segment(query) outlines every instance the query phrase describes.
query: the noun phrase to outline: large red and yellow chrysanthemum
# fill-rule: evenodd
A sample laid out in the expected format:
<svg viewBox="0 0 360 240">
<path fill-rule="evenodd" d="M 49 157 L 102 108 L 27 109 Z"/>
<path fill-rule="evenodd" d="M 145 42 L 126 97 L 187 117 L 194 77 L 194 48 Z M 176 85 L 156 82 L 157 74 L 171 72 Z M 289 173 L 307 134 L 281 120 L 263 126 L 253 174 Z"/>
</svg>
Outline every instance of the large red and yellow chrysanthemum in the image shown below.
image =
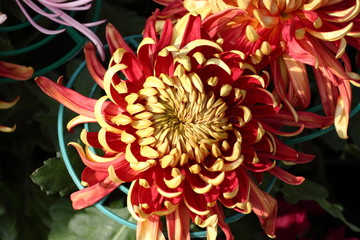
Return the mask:
<svg viewBox="0 0 360 240">
<path fill-rule="evenodd" d="M 330 123 L 328 118 L 324 122 L 312 121 L 312 114 L 299 112 L 300 120 L 295 124 L 289 112 L 282 111 L 271 93 L 265 89 L 269 81 L 267 72 L 257 75 L 242 67 L 243 55 L 237 51 L 223 51 L 221 39 L 211 39 L 202 27 L 200 17 L 188 16 L 186 28 L 174 28 L 168 19 L 165 23 L 161 37 L 157 35 L 155 28 L 156 14 L 147 21 L 143 39 L 135 55 L 112 25 L 107 26 L 107 37 L 112 55 L 108 69 L 104 69 L 97 58 L 92 44 L 86 44 L 85 53 L 89 69 L 96 82 L 104 89 L 105 95 L 99 99 L 91 99 L 42 77 L 35 79 L 43 91 L 80 115 L 69 122 L 69 129 L 80 123 L 95 122 L 101 126 L 98 132 L 82 131 L 81 138 L 85 148 L 76 143 L 71 143 L 77 150 L 86 166 L 81 178 L 86 188 L 72 194 L 73 208 L 79 209 L 92 205 L 125 182 L 131 182 L 128 197 L 128 209 L 138 221 L 137 239 L 164 239 L 160 226 L 160 216 L 166 216 L 168 239 L 189 239 L 189 227 L 190 219 L 199 226 L 207 229 L 208 239 L 216 239 L 218 224 L 228 239 L 232 239 L 232 235 L 224 220 L 222 206 L 244 213 L 254 212 L 258 217 L 266 233 L 273 237 L 277 207 L 276 200 L 257 186 L 263 179 L 263 173 L 267 172 L 290 184 L 300 184 L 304 178 L 294 176 L 278 167 L 276 160 L 292 163 L 304 163 L 312 160 L 314 156 L 298 152 L 282 143 L 278 137 L 280 127 L 287 125 L 299 125 L 313 127 L 322 127 Z M 91 151 L 89 147 L 103 150 L 104 154 L 100 156 Z"/>
<path fill-rule="evenodd" d="M 308 0 L 273 1 L 261 0 L 243 0 L 239 1 L 231 0 L 155 0 L 166 6 L 161 16 L 168 17 L 182 15 L 187 11 L 199 13 L 205 19 L 204 26 L 213 34 L 220 34 L 224 40 L 223 49 L 238 49 L 248 56 L 250 61 L 261 68 L 266 66 L 270 63 L 272 76 L 277 96 L 291 109 L 305 109 L 309 106 L 311 99 L 309 80 L 310 74 L 315 78 L 324 111 L 327 116 L 334 116 L 335 125 L 338 135 L 342 138 L 347 138 L 347 129 L 352 96 L 350 82 L 360 80 L 359 75 L 352 72 L 349 58 L 345 52 L 347 43 L 360 50 L 359 37 L 360 31 L 359 22 L 360 0 L 320 0 L 316 1 Z M 311 66 L 311 72 L 305 66 Z"/>
</svg>

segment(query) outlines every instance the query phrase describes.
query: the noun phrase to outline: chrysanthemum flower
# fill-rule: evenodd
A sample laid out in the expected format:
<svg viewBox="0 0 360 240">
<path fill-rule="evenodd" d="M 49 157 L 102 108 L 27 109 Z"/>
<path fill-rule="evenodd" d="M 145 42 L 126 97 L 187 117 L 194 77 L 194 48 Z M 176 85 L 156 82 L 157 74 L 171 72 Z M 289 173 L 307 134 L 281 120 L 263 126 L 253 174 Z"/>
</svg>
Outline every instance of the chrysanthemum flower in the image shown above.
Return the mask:
<svg viewBox="0 0 360 240">
<path fill-rule="evenodd" d="M 359 22 L 360 0 L 341 1 L 333 1 L 321 0 L 317 1 L 303 0 L 282 1 L 247 0 L 237 1 L 215 0 L 155 0 L 167 6 L 162 15 L 169 18 L 171 14 L 184 14 L 184 9 L 197 12 L 205 19 L 204 24 L 213 34 L 220 34 L 224 39 L 223 49 L 230 49 L 236 48 L 249 56 L 251 61 L 261 68 L 271 63 L 272 75 L 276 92 L 279 98 L 291 109 L 305 109 L 309 106 L 311 98 L 309 83 L 309 75 L 312 74 L 315 78 L 324 111 L 327 116 L 335 116 L 335 125 L 338 135 L 342 138 L 347 138 L 347 129 L 351 104 L 351 91 L 350 82 L 360 80 L 359 76 L 351 71 L 351 64 L 345 52 L 348 43 L 359 50 Z M 307 70 L 306 66 L 311 66 L 311 73 Z M 183 8 L 179 7 L 179 3 L 183 3 Z"/>
<path fill-rule="evenodd" d="M 101 40 L 97 36 L 89 27 L 95 26 L 100 24 L 105 21 L 98 21 L 84 24 L 79 22 L 68 14 L 69 11 L 82 11 L 90 9 L 92 4 L 91 4 L 93 0 L 39 0 L 15 0 L 15 1 L 25 16 L 28 20 L 36 29 L 45 34 L 51 35 L 54 34 L 58 34 L 66 30 L 65 28 L 54 30 L 47 29 L 43 27 L 33 20 L 29 13 L 27 11 L 26 6 L 35 12 L 49 19 L 54 22 L 58 23 L 65 26 L 70 26 L 77 30 L 90 39 L 95 45 L 102 59 L 104 60 L 105 54 Z"/>
<path fill-rule="evenodd" d="M 281 126 L 294 124 L 289 113 L 283 112 L 271 93 L 265 89 L 269 81 L 266 71 L 259 76 L 240 66 L 243 60 L 239 51 L 223 51 L 220 39 L 211 39 L 201 26 L 200 17 L 189 16 L 185 28 L 173 27 L 170 21 L 166 21 L 160 38 L 156 35 L 155 24 L 156 15 L 148 19 L 144 32 L 144 38 L 135 54 L 127 45 L 112 25 L 108 25 L 106 33 L 112 57 L 106 71 L 97 59 L 91 43 L 84 48 L 90 73 L 107 94 L 97 100 L 86 97 L 44 77 L 38 77 L 36 81 L 43 91 L 80 115 L 69 122 L 68 129 L 85 122 L 98 123 L 101 129 L 96 132 L 82 131 L 81 139 L 85 146 L 70 142 L 77 150 L 86 166 L 81 178 L 86 188 L 72 194 L 73 208 L 79 209 L 92 205 L 124 183 L 131 182 L 127 200 L 128 209 L 138 222 L 137 239 L 165 239 L 161 230 L 160 216 L 166 216 L 168 239 L 189 239 L 189 227 L 190 219 L 199 226 L 207 229 L 207 239 L 216 239 L 218 224 L 228 239 L 232 239 L 232 235 L 225 221 L 222 206 L 244 213 L 254 212 L 258 217 L 266 233 L 273 238 L 277 207 L 276 200 L 267 193 L 261 190 L 258 184 L 263 180 L 263 174 L 267 172 L 290 184 L 300 184 L 304 178 L 294 176 L 276 165 L 277 160 L 292 163 L 304 163 L 312 160 L 314 156 L 298 152 L 282 143 L 278 137 Z M 300 122 L 296 124 L 314 127 L 321 127 L 329 122 Z M 91 151 L 90 146 L 104 151 L 101 156 Z M 313 119 L 306 113 L 299 113 L 302 119 Z"/>
</svg>

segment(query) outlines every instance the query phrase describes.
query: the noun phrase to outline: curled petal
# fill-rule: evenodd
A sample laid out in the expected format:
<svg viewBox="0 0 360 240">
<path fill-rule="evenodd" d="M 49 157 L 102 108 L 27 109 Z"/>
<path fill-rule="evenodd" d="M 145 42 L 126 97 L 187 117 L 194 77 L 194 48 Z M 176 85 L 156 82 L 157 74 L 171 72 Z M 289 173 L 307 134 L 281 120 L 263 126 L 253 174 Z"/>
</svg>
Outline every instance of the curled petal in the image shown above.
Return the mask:
<svg viewBox="0 0 360 240">
<path fill-rule="evenodd" d="M 90 187 L 85 188 L 76 192 L 72 193 L 70 197 L 71 199 L 73 208 L 77 210 L 80 209 L 85 208 L 94 204 L 110 193 L 116 188 L 120 185 L 120 183 L 116 183 L 111 180 L 110 177 L 106 177 L 104 180 Z"/>
<path fill-rule="evenodd" d="M 67 127 L 68 131 L 72 132 L 73 127 L 78 126 L 76 125 L 87 123 L 96 122 L 96 119 L 93 118 L 80 115 L 79 115 L 68 122 Z"/>
<path fill-rule="evenodd" d="M 12 107 L 19 101 L 20 97 L 18 95 L 13 101 L 9 102 L 0 101 L 0 109 L 8 109 Z"/>
<path fill-rule="evenodd" d="M 128 182 L 132 181 L 140 174 L 129 167 L 129 163 L 125 160 L 123 155 L 121 154 L 114 156 L 108 156 L 110 157 L 105 156 L 103 157 L 97 156 L 93 153 L 86 147 L 86 153 L 84 150 L 79 144 L 75 143 L 68 143 L 75 147 L 79 154 L 84 164 L 95 171 L 108 172 L 109 166 L 113 166 L 115 170 L 121 172 L 121 180 Z"/>
<path fill-rule="evenodd" d="M 12 127 L 8 127 L 6 126 L 0 125 L 0 132 L 4 132 L 8 133 L 13 132 L 16 130 L 16 125 L 15 125 Z"/>
</svg>

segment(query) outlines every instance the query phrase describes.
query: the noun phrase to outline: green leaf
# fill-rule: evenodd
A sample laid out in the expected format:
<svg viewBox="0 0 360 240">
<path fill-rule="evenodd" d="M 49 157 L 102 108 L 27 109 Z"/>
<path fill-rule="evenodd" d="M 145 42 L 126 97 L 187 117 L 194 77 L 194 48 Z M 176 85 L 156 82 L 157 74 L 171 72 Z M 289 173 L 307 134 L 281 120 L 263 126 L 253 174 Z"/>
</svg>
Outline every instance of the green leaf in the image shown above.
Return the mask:
<svg viewBox="0 0 360 240">
<path fill-rule="evenodd" d="M 288 184 L 284 185 L 283 191 L 285 198 L 287 202 L 296 204 L 297 202 L 302 201 L 308 201 L 313 200 L 317 201 L 319 200 L 326 199 L 328 196 L 328 191 L 322 186 L 318 184 L 307 179 L 301 184 L 299 185 L 290 185 Z"/>
<path fill-rule="evenodd" d="M 343 214 L 343 207 L 337 204 L 333 204 L 324 199 L 320 199 L 322 200 L 318 200 L 318 202 L 323 209 L 325 210 L 334 217 L 339 219 L 344 223 L 352 230 L 355 232 L 360 232 L 360 228 L 346 220 Z"/>
<path fill-rule="evenodd" d="M 305 180 L 302 184 L 297 186 L 291 185 L 284 185 L 283 191 L 285 199 L 290 203 L 296 203 L 300 201 L 309 201 L 313 200 L 319 203 L 320 206 L 332 216 L 339 219 L 345 224 L 352 230 L 356 232 L 360 232 L 360 228 L 349 222 L 345 218 L 343 214 L 343 207 L 337 204 L 330 203 L 327 199 L 328 195 L 326 188 L 314 182 L 309 180 Z"/>
<path fill-rule="evenodd" d="M 51 205 L 49 211 L 51 216 L 52 222 L 50 229 L 51 229 L 48 238 L 50 240 L 66 240 L 64 239 L 70 240 L 77 239 L 68 234 L 68 224 L 70 220 L 76 213 L 76 212 L 71 206 L 71 204 L 69 200 L 65 199 L 60 199 L 60 200 Z"/>
<path fill-rule="evenodd" d="M 75 211 L 71 207 L 69 201 L 62 200 L 53 205 L 50 209 L 51 215 L 53 219 L 53 222 L 49 236 L 49 240 L 93 240 L 105 239 L 108 240 L 135 240 L 135 231 L 113 220 L 108 217 L 95 207 L 90 207 L 84 210 Z M 126 207 L 119 209 L 110 209 L 116 214 L 126 220 L 134 222 L 134 220 L 131 216 Z"/>
<path fill-rule="evenodd" d="M 14 217 L 12 217 L 5 215 L 0 215 L 0 239 L 5 240 L 15 240 L 17 236 L 16 221 Z"/>
<path fill-rule="evenodd" d="M 6 182 L 0 182 L 0 200 L 3 210 L 2 209 L 3 214 L 0 215 L 0 239 L 3 240 L 33 239 L 42 240 L 47 240 L 47 236 L 49 232 L 50 218 L 48 212 L 49 206 L 53 203 L 53 198 L 45 195 L 35 184 L 29 181 L 23 185 Z M 19 191 L 19 189 L 24 189 L 24 191 Z"/>
<path fill-rule="evenodd" d="M 67 171 L 64 163 L 61 158 L 50 158 L 44 162 L 44 165 L 36 170 L 34 172 L 31 176 L 32 181 L 39 185 L 42 191 L 46 192 L 49 195 L 58 193 L 63 196 L 72 191 L 76 189 L 76 187 Z"/>
<path fill-rule="evenodd" d="M 45 161 L 43 166 L 35 170 L 30 177 L 33 181 L 35 183 L 40 186 L 41 190 L 45 192 L 49 195 L 59 193 L 62 197 L 72 192 L 77 190 L 76 186 L 69 174 L 64 162 L 61 157 L 55 157 L 49 159 Z M 72 165 L 75 171 L 79 174 L 84 167 L 76 152 L 73 148 L 68 148 L 67 151 L 71 160 Z"/>
</svg>

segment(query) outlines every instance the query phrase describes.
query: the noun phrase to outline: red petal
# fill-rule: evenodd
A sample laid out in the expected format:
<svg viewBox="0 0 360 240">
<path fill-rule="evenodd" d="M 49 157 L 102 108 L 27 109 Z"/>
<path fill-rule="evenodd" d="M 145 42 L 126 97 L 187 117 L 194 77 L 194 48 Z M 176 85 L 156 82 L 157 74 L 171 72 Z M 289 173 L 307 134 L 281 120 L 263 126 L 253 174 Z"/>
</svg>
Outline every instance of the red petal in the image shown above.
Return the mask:
<svg viewBox="0 0 360 240">
<path fill-rule="evenodd" d="M 275 199 L 265 192 L 259 189 L 257 185 L 251 180 L 249 181 L 250 185 L 250 201 L 252 204 L 252 208 L 253 212 L 257 215 L 262 226 L 267 235 L 271 237 L 275 237 L 275 227 L 277 211 L 277 204 L 276 199 Z"/>
<path fill-rule="evenodd" d="M 90 187 L 85 188 L 79 191 L 73 193 L 70 197 L 72 202 L 73 208 L 77 210 L 80 209 L 90 206 L 94 204 L 110 193 L 120 185 L 119 183 L 116 183 L 110 180 L 110 177 L 107 177 L 101 182 L 94 185 Z"/>
<path fill-rule="evenodd" d="M 94 107 L 97 101 L 97 100 L 86 97 L 70 89 L 60 85 L 45 77 L 40 76 L 35 79 L 36 82 L 43 91 L 49 96 L 53 98 L 61 103 L 71 110 L 81 115 L 86 116 L 91 118 L 95 118 L 94 111 Z"/>
<path fill-rule="evenodd" d="M 201 18 L 202 17 L 198 16 L 189 15 L 189 17 L 184 33 L 181 44 L 180 43 L 180 48 L 182 48 L 187 44 L 192 41 L 203 38 L 202 37 L 201 34 Z"/>
<path fill-rule="evenodd" d="M 106 38 L 109 45 L 110 52 L 111 56 L 118 48 L 122 48 L 126 50 L 127 52 L 131 53 L 135 56 L 134 52 L 133 51 L 127 44 L 119 32 L 112 24 L 108 23 L 106 27 Z"/>
<path fill-rule="evenodd" d="M 306 178 L 302 177 L 295 176 L 287 172 L 281 168 L 276 166 L 275 167 L 269 170 L 268 172 L 272 174 L 281 180 L 289 184 L 294 185 L 298 185 L 302 183 L 305 179 Z"/>
<path fill-rule="evenodd" d="M 230 228 L 228 224 L 226 224 L 224 220 L 225 218 L 225 216 L 222 208 L 217 205 L 219 204 L 216 204 L 213 209 L 213 211 L 218 217 L 218 224 L 225 235 L 226 239 L 227 240 L 233 240 L 234 238 L 234 236 L 233 236 Z"/>
<path fill-rule="evenodd" d="M 16 80 L 26 80 L 32 77 L 34 70 L 32 67 L 26 67 L 21 65 L 0 61 L 0 76 L 5 77 Z"/>
<path fill-rule="evenodd" d="M 103 78 L 106 71 L 102 64 L 101 63 L 98 59 L 96 55 L 96 50 L 94 46 L 91 42 L 89 42 L 85 45 L 84 50 L 85 58 L 88 70 L 93 78 L 99 85 L 99 86 L 103 88 Z"/>
<path fill-rule="evenodd" d="M 85 182 L 90 186 L 92 186 L 98 183 L 103 181 L 108 175 L 108 173 L 107 172 L 103 172 L 95 171 L 88 167 L 86 167 L 83 171 L 81 175 L 81 180 Z"/>
<path fill-rule="evenodd" d="M 180 204 L 175 211 L 171 213 L 166 216 L 166 221 L 168 233 L 168 236 L 169 240 L 190 240 L 190 218 L 189 211 L 184 204 L 185 203 L 180 203 Z"/>
</svg>

